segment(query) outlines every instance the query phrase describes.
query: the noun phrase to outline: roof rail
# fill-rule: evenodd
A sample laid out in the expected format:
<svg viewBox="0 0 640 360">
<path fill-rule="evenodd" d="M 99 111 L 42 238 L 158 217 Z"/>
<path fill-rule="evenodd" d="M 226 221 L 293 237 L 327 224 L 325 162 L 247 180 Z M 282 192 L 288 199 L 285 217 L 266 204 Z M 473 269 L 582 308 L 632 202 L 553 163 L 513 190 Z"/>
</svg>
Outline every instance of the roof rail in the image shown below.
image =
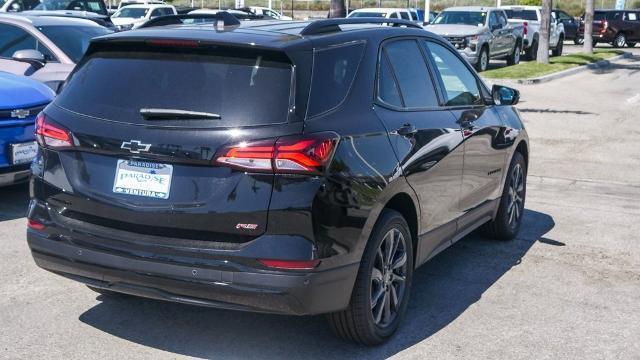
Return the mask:
<svg viewBox="0 0 640 360">
<path fill-rule="evenodd" d="M 207 14 L 203 13 L 199 14 L 193 14 L 171 15 L 157 17 L 149 20 L 137 28 L 145 28 L 170 25 L 184 24 L 184 20 L 213 20 L 214 24 L 214 28 L 218 26 L 218 22 L 222 19 L 224 26 L 233 26 L 240 25 L 240 22 L 237 17 L 226 11 L 221 11 L 214 14 Z"/>
<path fill-rule="evenodd" d="M 312 22 L 303 29 L 300 34 L 303 35 L 314 35 L 332 32 L 341 31 L 339 25 L 364 24 L 390 24 L 394 26 L 403 26 L 421 29 L 423 29 L 421 26 L 408 20 L 400 19 L 394 19 L 371 17 L 359 17 L 355 18 L 337 18 L 318 20 Z"/>
</svg>

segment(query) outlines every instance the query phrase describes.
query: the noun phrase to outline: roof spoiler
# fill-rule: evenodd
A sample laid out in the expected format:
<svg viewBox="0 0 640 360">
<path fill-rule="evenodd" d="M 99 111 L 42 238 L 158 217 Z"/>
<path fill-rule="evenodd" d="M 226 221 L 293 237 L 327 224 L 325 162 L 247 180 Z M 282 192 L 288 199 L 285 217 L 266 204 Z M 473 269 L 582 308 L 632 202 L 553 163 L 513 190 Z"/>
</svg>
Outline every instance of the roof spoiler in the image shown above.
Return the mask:
<svg viewBox="0 0 640 360">
<path fill-rule="evenodd" d="M 221 19 L 224 27 L 241 25 L 239 19 L 235 16 L 226 11 L 221 11 L 214 14 L 193 14 L 171 15 L 162 16 L 149 20 L 137 28 L 137 29 L 161 26 L 183 24 L 185 20 L 205 20 L 213 21 L 214 27 L 218 27 L 218 23 Z"/>
<path fill-rule="evenodd" d="M 308 25 L 301 31 L 301 35 L 314 35 L 333 32 L 341 31 L 339 25 L 364 24 L 389 24 L 396 27 L 402 26 L 420 29 L 424 29 L 420 25 L 408 20 L 400 19 L 394 19 L 371 17 L 362 17 L 360 18 L 335 18 L 323 20 L 318 20 L 313 22 Z"/>
</svg>

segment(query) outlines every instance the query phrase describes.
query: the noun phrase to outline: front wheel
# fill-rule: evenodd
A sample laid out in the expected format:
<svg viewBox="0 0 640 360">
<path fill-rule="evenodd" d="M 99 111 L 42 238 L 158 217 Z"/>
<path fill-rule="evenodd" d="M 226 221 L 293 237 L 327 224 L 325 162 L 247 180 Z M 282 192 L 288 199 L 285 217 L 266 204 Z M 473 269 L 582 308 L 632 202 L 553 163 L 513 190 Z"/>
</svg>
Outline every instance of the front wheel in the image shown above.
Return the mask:
<svg viewBox="0 0 640 360">
<path fill-rule="evenodd" d="M 486 70 L 488 68 L 489 60 L 489 52 L 487 47 L 483 47 L 480 53 L 476 62 L 475 67 L 478 72 L 482 72 Z"/>
<path fill-rule="evenodd" d="M 334 313 L 328 315 L 328 321 L 334 333 L 343 339 L 367 345 L 377 345 L 385 342 L 395 333 L 405 313 L 410 293 L 413 270 L 413 255 L 412 240 L 408 225 L 400 213 L 392 210 L 384 209 L 371 235 L 363 255 L 349 305 L 346 310 Z"/>
<path fill-rule="evenodd" d="M 582 45 L 584 42 L 584 38 L 576 36 L 573 40 L 574 44 L 577 45 Z"/>
<path fill-rule="evenodd" d="M 510 240 L 516 237 L 521 225 L 524 211 L 526 192 L 526 176 L 527 174 L 526 163 L 523 156 L 520 152 L 515 152 L 508 170 L 500 203 L 495 219 L 485 225 L 485 229 L 489 237 L 501 240 Z"/>
</svg>

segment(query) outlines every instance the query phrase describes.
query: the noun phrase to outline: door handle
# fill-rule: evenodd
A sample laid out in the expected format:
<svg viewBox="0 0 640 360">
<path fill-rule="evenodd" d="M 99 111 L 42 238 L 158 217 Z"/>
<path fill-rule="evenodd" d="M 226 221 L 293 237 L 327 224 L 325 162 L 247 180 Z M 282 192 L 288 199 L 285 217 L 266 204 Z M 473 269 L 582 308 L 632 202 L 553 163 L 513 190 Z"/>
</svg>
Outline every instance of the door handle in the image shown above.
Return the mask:
<svg viewBox="0 0 640 360">
<path fill-rule="evenodd" d="M 416 132 L 417 134 L 417 129 L 416 127 L 412 125 L 407 123 L 402 126 L 396 130 L 397 133 L 402 136 L 408 137 L 413 136 Z"/>
</svg>

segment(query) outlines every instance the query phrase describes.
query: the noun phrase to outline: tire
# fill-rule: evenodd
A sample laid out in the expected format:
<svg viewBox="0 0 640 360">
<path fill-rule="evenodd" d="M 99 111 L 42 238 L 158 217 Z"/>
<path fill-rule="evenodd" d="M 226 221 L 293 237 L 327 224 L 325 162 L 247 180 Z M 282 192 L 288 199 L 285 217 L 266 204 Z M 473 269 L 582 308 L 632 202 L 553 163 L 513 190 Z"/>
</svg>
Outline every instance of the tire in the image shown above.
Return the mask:
<svg viewBox="0 0 640 360">
<path fill-rule="evenodd" d="M 487 47 L 483 46 L 476 62 L 474 66 L 478 72 L 482 72 L 486 70 L 488 66 L 490 59 L 489 51 Z"/>
<path fill-rule="evenodd" d="M 105 289 L 92 286 L 88 285 L 86 285 L 89 289 L 99 294 L 109 297 L 124 297 L 129 296 L 129 295 Z"/>
<path fill-rule="evenodd" d="M 561 36 L 558 41 L 557 45 L 556 46 L 552 51 L 552 56 L 556 57 L 557 56 L 561 56 L 563 51 L 563 49 L 564 37 Z"/>
<path fill-rule="evenodd" d="M 525 51 L 525 56 L 528 60 L 533 61 L 537 59 L 538 43 L 536 38 L 532 42 L 531 46 L 527 49 Z"/>
<path fill-rule="evenodd" d="M 623 47 L 626 45 L 626 35 L 623 33 L 618 33 L 615 37 L 612 43 L 612 45 L 614 48 L 618 48 Z"/>
<path fill-rule="evenodd" d="M 485 226 L 485 233 L 492 238 L 505 241 L 515 238 L 521 226 L 523 216 L 526 194 L 526 176 L 527 172 L 526 163 L 521 153 L 515 151 L 510 164 L 498 210 L 495 219 L 489 222 Z M 513 193 L 518 194 L 517 198 L 511 198 Z"/>
<path fill-rule="evenodd" d="M 582 45 L 584 43 L 584 39 L 580 37 L 576 36 L 573 40 L 574 44 L 577 45 Z"/>
<path fill-rule="evenodd" d="M 518 41 L 515 46 L 513 53 L 507 58 L 507 65 L 512 66 L 512 65 L 516 65 L 520 62 L 521 48 L 521 43 Z"/>
<path fill-rule="evenodd" d="M 410 293 L 413 270 L 413 253 L 411 233 L 405 220 L 400 213 L 385 208 L 371 234 L 363 255 L 349 305 L 346 310 L 326 315 L 332 330 L 337 336 L 346 340 L 367 345 L 377 345 L 383 343 L 394 335 L 406 311 Z M 393 241 L 398 244 L 394 251 L 385 251 Z M 393 253 L 392 261 L 386 262 L 382 258 L 389 253 Z M 397 268 L 389 270 L 389 266 L 384 264 L 404 264 Z M 396 296 L 395 314 L 392 309 L 394 292 Z M 372 307 L 375 297 L 377 301 Z M 378 314 L 378 322 L 374 317 Z M 385 312 L 388 305 L 389 313 Z"/>
<path fill-rule="evenodd" d="M 627 42 L 626 45 L 627 47 L 632 48 L 636 46 L 636 42 Z"/>
</svg>

